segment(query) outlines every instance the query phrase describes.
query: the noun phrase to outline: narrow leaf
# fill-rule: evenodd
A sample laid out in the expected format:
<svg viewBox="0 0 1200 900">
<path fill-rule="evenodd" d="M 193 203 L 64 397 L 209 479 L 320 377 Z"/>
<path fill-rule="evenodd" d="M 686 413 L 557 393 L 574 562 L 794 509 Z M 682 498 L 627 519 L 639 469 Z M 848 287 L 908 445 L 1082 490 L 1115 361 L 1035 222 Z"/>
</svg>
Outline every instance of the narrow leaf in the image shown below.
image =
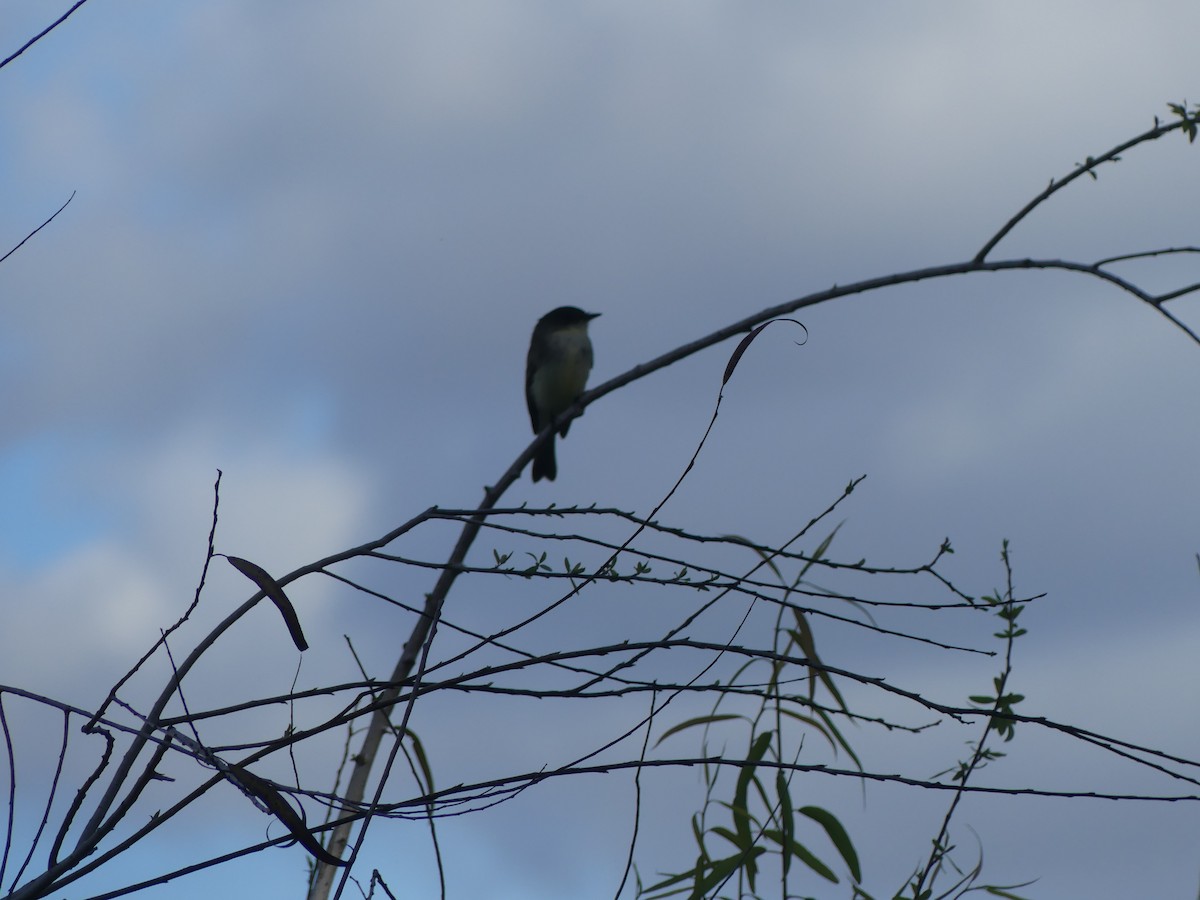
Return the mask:
<svg viewBox="0 0 1200 900">
<path fill-rule="evenodd" d="M 677 724 L 666 730 L 660 737 L 656 743 L 656 746 L 661 743 L 668 737 L 674 734 L 693 727 L 716 722 L 743 718 L 739 715 L 729 714 L 713 714 L 693 718 Z"/>
<path fill-rule="evenodd" d="M 751 783 L 755 778 L 756 764 L 762 760 L 774 736 L 773 732 L 765 731 L 755 739 L 747 755 L 747 762 L 752 764 L 741 768 L 738 777 L 735 791 L 733 804 L 735 820 L 739 819 L 737 811 L 741 810 L 744 816 L 748 816 L 748 790 Z"/>
<path fill-rule="evenodd" d="M 771 323 L 769 321 L 756 327 L 747 334 L 739 343 L 732 354 L 727 364 L 722 380 L 722 388 L 728 383 L 741 358 L 748 347 L 767 326 Z"/>
<path fill-rule="evenodd" d="M 432 770 L 422 744 L 418 736 L 410 730 L 407 735 L 410 738 L 414 755 L 425 782 L 423 786 L 427 793 L 432 793 L 434 789 L 434 782 Z"/>
<path fill-rule="evenodd" d="M 837 745 L 822 723 L 812 717 L 801 714 L 787 708 L 781 708 L 779 711 L 782 715 L 790 717 L 813 728 L 826 739 L 830 746 L 836 753 L 837 749 Z"/>
<path fill-rule="evenodd" d="M 697 883 L 693 897 L 701 898 L 706 896 L 709 891 L 721 883 L 734 872 L 766 851 L 762 848 L 756 847 L 749 852 L 749 860 L 743 853 L 721 860 L 713 861 L 711 873 Z"/>
<path fill-rule="evenodd" d="M 859 860 L 850 838 L 838 819 L 831 813 L 824 809 L 813 806 L 806 806 L 801 808 L 799 812 L 821 825 L 845 862 L 856 882 L 862 880 L 861 870 Z"/>
<path fill-rule="evenodd" d="M 777 830 L 772 829 L 764 831 L 764 837 L 776 842 L 787 852 L 788 856 L 797 858 L 818 875 L 833 883 L 838 883 L 839 879 L 835 873 L 810 851 L 801 844 L 793 839 L 787 839 Z"/>
<path fill-rule="evenodd" d="M 303 820 L 272 785 L 254 775 L 243 766 L 231 766 L 231 774 L 244 790 L 261 800 L 271 812 L 287 829 L 294 839 L 304 847 L 317 860 L 328 865 L 338 867 L 347 866 L 348 862 L 341 860 L 327 852 L 314 837 Z"/>
<path fill-rule="evenodd" d="M 757 737 L 752 745 L 748 758 L 750 761 L 757 762 L 763 759 L 774 737 L 774 732 L 770 731 L 765 731 Z"/>
<path fill-rule="evenodd" d="M 805 326 L 797 320 L 788 318 L 781 318 L 767 321 L 751 330 L 738 344 L 730 358 L 722 379 L 722 388 L 728 383 L 741 358 L 750 345 L 765 328 L 774 322 L 781 321 L 788 321 L 798 325 L 807 332 Z"/>
<path fill-rule="evenodd" d="M 858 756 L 852 746 L 839 730 L 828 713 L 818 710 L 818 714 L 827 727 L 834 736 L 839 744 L 860 771 L 863 769 L 862 764 Z"/>
<path fill-rule="evenodd" d="M 711 833 L 724 838 L 733 845 L 737 849 L 744 852 L 753 844 L 747 844 L 745 839 L 749 835 L 743 835 L 733 831 L 723 826 L 715 826 L 710 829 Z"/>
<path fill-rule="evenodd" d="M 307 650 L 309 646 L 303 634 L 298 617 L 290 601 L 277 581 L 258 565 L 242 558 L 227 556 L 228 561 L 241 573 L 256 584 L 274 603 L 280 611 L 294 643 L 300 651 Z"/>
<path fill-rule="evenodd" d="M 794 841 L 794 813 L 787 779 L 783 771 L 778 770 L 776 780 L 776 791 L 779 803 L 779 818 L 781 825 L 781 832 L 785 841 Z M 783 870 L 786 875 L 790 869 L 791 854 L 785 854 L 782 859 Z"/>
</svg>

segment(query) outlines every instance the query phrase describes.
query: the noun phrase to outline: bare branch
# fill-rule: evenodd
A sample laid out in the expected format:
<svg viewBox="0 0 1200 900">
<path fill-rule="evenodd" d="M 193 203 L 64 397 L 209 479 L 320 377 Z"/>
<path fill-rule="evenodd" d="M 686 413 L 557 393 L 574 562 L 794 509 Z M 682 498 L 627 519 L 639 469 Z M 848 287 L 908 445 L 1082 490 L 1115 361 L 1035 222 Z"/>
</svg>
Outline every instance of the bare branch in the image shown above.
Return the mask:
<svg viewBox="0 0 1200 900">
<path fill-rule="evenodd" d="M 85 0 L 77 0 L 70 8 L 57 19 L 29 40 L 8 57 L 0 62 L 0 69 L 5 67 L 63 23 L 87 1 Z"/>
<path fill-rule="evenodd" d="M 1192 120 L 1184 117 L 1179 121 L 1166 125 L 1159 124 L 1157 119 L 1153 128 L 1113 148 L 1097 157 L 1088 157 L 1084 163 L 1080 164 L 1069 174 L 1057 180 L 1051 180 L 1048 186 L 1015 215 L 994 235 L 983 246 L 974 258 L 975 262 L 982 263 L 999 242 L 1029 214 L 1054 194 L 1078 178 L 1086 174 L 1095 179 L 1095 169 L 1106 163 L 1118 161 L 1122 153 L 1140 144 L 1157 139 L 1173 131 L 1180 130 L 1187 130 Z"/>
<path fill-rule="evenodd" d="M 73 199 L 76 192 L 73 191 L 69 198 L 47 219 L 40 225 L 27 234 L 21 241 L 2 256 L 0 256 L 0 263 L 3 262 L 18 250 L 30 239 L 48 225 L 60 214 Z"/>
</svg>

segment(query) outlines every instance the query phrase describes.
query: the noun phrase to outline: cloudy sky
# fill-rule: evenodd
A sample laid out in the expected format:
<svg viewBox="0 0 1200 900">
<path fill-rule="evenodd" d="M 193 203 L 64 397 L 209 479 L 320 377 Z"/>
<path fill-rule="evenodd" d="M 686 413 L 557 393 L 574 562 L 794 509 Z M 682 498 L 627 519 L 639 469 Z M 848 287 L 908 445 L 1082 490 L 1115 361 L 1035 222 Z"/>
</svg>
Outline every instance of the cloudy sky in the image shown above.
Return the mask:
<svg viewBox="0 0 1200 900">
<path fill-rule="evenodd" d="M 474 2 L 110 2 L 90 4 L 0 73 L 0 251 L 13 246 L 75 192 L 68 209 L 0 267 L 0 369 L 8 413 L 0 422 L 0 680 L 89 708 L 190 601 L 204 553 L 217 469 L 224 471 L 218 548 L 281 572 L 378 536 L 431 504 L 470 508 L 530 440 L 521 382 L 529 331 L 540 314 L 565 303 L 596 311 L 594 384 L 755 311 L 835 284 L 966 259 L 1051 179 L 1149 127 L 1171 101 L 1200 99 L 1194 55 L 1200 12 L 1194 0 L 1148 3 Z M 973 594 L 1001 584 L 1000 541 L 1011 539 L 1019 593 L 1048 595 L 1027 613 L 1017 663 L 1025 710 L 1197 758 L 1200 513 L 1197 495 L 1199 347 L 1147 307 L 1092 278 L 1013 272 L 927 282 L 805 309 L 806 345 L 785 327 L 767 331 L 738 368 L 708 447 L 664 521 L 780 542 L 863 473 L 837 541 L 845 558 L 899 565 L 925 561 L 947 534 L 957 548 L 946 573 Z M 980 834 L 989 878 L 1008 883 L 1040 878 L 1032 897 L 1196 896 L 1197 804 L 970 801 L 961 812 L 966 856 Z M 682 470 L 708 422 L 729 344 L 629 386 L 590 408 L 559 447 L 559 481 L 516 484 L 505 503 L 598 504 L 648 512 Z M 628 782 L 610 779 L 611 808 L 577 786 L 446 826 L 451 897 L 612 897 L 629 823 Z M 1020 226 L 992 255 L 1092 261 L 1129 252 L 1200 244 L 1195 195 L 1200 150 L 1174 134 L 1075 184 Z M 897 889 L 934 830 L 945 800 L 855 784 L 848 790 L 812 785 L 859 839 L 872 892 Z M 324 584 L 296 593 L 313 644 L 302 680 L 349 668 L 346 633 L 377 677 L 390 672 L 405 626 Z M 989 784 L 1188 795 L 1198 790 L 1020 733 Z M 994 669 L 931 653 L 888 656 L 833 627 L 819 634 L 827 661 L 956 703 L 986 687 Z M 467 758 L 482 720 L 516 771 L 569 759 L 574 711 L 551 729 L 532 712 L 466 721 L 425 724 L 445 771 Z M 208 808 L 129 866 L 146 875 L 261 838 L 267 827 L 236 797 Z M 300 895 L 303 852 L 291 848 L 159 889 L 170 896 Z M 662 828 L 638 859 L 645 873 L 688 865 L 687 818 L 697 801 L 695 772 L 659 785 Z M 278 634 L 266 611 L 232 640 L 212 681 L 269 677 L 268 693 L 287 691 L 296 661 L 285 646 L 260 673 L 242 656 Z M 372 864 L 421 897 L 431 887 L 426 838 L 385 830 Z M 4 57 L 60 13 L 39 0 L 6 0 L 0 30 Z M 1178 256 L 1121 269 L 1159 291 L 1200 279 L 1200 260 Z M 214 621 L 247 596 L 239 575 L 215 571 L 198 622 Z M 859 749 L 879 770 L 931 775 L 954 758 L 881 758 L 866 730 Z M 393 588 L 418 601 L 433 580 L 421 571 L 394 573 Z M 35 742 L 61 725 L 23 709 L 11 712 Z M 563 615 L 544 639 L 574 647 L 583 620 Z M 414 546 L 432 559 L 449 551 L 450 531 L 429 531 Z M 618 633 L 646 640 L 636 606 L 621 607 Z M 1200 329 L 1199 297 L 1179 301 L 1174 312 Z M 135 877 L 116 872 L 83 887 L 94 894 Z M 467 590 L 460 624 L 478 627 Z"/>
</svg>

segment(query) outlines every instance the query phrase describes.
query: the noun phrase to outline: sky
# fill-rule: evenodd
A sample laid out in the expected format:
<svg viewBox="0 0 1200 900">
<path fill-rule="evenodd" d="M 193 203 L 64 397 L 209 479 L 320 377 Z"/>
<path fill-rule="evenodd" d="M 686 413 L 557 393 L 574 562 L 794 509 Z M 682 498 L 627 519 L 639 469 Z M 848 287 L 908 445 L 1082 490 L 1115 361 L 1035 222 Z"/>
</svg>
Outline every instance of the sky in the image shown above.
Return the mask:
<svg viewBox="0 0 1200 900">
<path fill-rule="evenodd" d="M 594 385 L 761 309 L 838 284 L 967 259 L 1044 185 L 1168 116 L 1167 103 L 1198 99 L 1194 46 L 1200 15 L 1196 3 L 829 4 L 801 2 L 260 2 L 90 3 L 0 73 L 0 253 L 15 245 L 73 194 L 69 207 L 0 267 L 0 372 L 9 412 L 0 423 L 0 682 L 90 708 L 191 601 L 203 562 L 218 469 L 222 474 L 217 548 L 280 573 L 379 536 L 431 505 L 470 509 L 530 441 L 521 383 L 529 332 L 540 315 L 564 303 L 596 311 Z M 696 531 L 782 542 L 861 474 L 868 478 L 837 512 L 842 557 L 895 565 L 926 561 L 948 535 L 947 575 L 975 595 L 1002 585 L 1001 541 L 1010 540 L 1018 593 L 1047 595 L 1025 613 L 1016 669 L 1027 712 L 1196 758 L 1200 425 L 1194 413 L 1200 346 L 1135 298 L 1079 274 L 1024 272 L 941 278 L 802 309 L 806 343 L 792 325 L 769 328 L 741 361 L 698 463 L 660 518 Z M 1036 897 L 1197 896 L 1197 804 L 971 798 L 960 813 L 965 858 L 981 840 L 988 877 Z M 442 824 L 450 897 L 613 897 L 625 858 L 631 785 L 612 775 L 533 791 L 511 805 Z M 514 485 L 504 504 L 598 504 L 649 513 L 686 466 L 711 415 L 732 342 L 629 385 L 593 405 L 558 446 L 559 480 Z M 1137 149 L 1052 198 L 1000 244 L 992 258 L 1060 258 L 1086 263 L 1124 253 L 1200 244 L 1194 191 L 1200 149 L 1176 134 Z M 492 708 L 477 698 L 446 701 L 418 721 L 447 785 L 486 769 L 521 771 L 563 761 L 631 720 L 627 706 Z M 845 819 L 879 894 L 901 887 L 945 801 L 892 787 L 812 780 L 804 787 Z M 301 582 L 293 594 L 311 641 L 300 680 L 354 676 L 345 634 L 376 677 L 390 672 L 408 621 L 328 582 Z M 1191 795 L 1197 791 L 1029 728 L 986 773 L 998 785 Z M 823 624 L 817 636 L 826 662 L 956 703 L 989 686 L 995 663 L 881 644 L 858 629 Z M 78 886 L 86 895 L 277 832 L 228 791 L 146 851 Z M 225 644 L 191 700 L 233 701 L 248 682 L 284 694 L 298 664 L 268 610 L 257 610 Z M 178 881 L 145 896 L 300 896 L 305 855 L 291 847 Z M 654 781 L 639 858 L 644 874 L 686 866 L 699 776 L 684 771 Z M 619 639 L 652 639 L 672 616 L 631 591 L 608 610 L 570 607 L 528 636 L 531 646 L 576 646 L 596 629 Z M 373 833 L 369 862 L 417 896 L 434 895 L 427 834 L 399 824 Z M 862 729 L 855 745 L 877 770 L 929 775 L 952 762 L 966 737 L 899 742 Z M 463 581 L 456 623 L 481 629 L 532 609 L 551 588 Z M 33 0 L 6 0 L 0 13 L 0 56 L 6 56 L 61 13 Z M 249 595 L 242 576 L 216 565 L 186 644 Z M 1122 267 L 1156 291 L 1200 281 L 1200 259 L 1177 255 Z M 16 699 L 5 703 L 28 751 L 56 740 L 62 722 Z M 433 584 L 429 572 L 391 567 L 379 578 L 415 603 Z M 991 638 L 975 621 L 904 622 L 977 647 Z M 430 527 L 405 546 L 413 556 L 444 558 L 454 533 Z M 1174 313 L 1200 330 L 1200 296 L 1176 301 Z M 130 693 L 152 695 L 152 671 Z"/>
</svg>

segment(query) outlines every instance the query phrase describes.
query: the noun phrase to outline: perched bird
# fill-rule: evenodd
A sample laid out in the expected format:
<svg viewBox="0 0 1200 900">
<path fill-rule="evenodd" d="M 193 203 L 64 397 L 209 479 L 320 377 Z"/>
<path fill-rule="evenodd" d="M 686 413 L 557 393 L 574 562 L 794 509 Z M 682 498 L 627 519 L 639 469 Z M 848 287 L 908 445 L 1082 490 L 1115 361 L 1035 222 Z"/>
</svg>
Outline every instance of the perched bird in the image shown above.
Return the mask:
<svg viewBox="0 0 1200 900">
<path fill-rule="evenodd" d="M 600 313 L 587 313 L 571 305 L 555 309 L 543 316 L 534 328 L 527 358 L 526 381 L 526 397 L 534 434 L 539 433 L 546 428 L 582 394 L 593 363 L 593 349 L 587 333 L 588 322 Z M 543 478 L 554 480 L 557 473 L 553 433 L 538 451 L 533 461 L 532 477 L 535 482 Z M 559 434 L 566 437 L 570 422 L 562 424 Z"/>
</svg>

